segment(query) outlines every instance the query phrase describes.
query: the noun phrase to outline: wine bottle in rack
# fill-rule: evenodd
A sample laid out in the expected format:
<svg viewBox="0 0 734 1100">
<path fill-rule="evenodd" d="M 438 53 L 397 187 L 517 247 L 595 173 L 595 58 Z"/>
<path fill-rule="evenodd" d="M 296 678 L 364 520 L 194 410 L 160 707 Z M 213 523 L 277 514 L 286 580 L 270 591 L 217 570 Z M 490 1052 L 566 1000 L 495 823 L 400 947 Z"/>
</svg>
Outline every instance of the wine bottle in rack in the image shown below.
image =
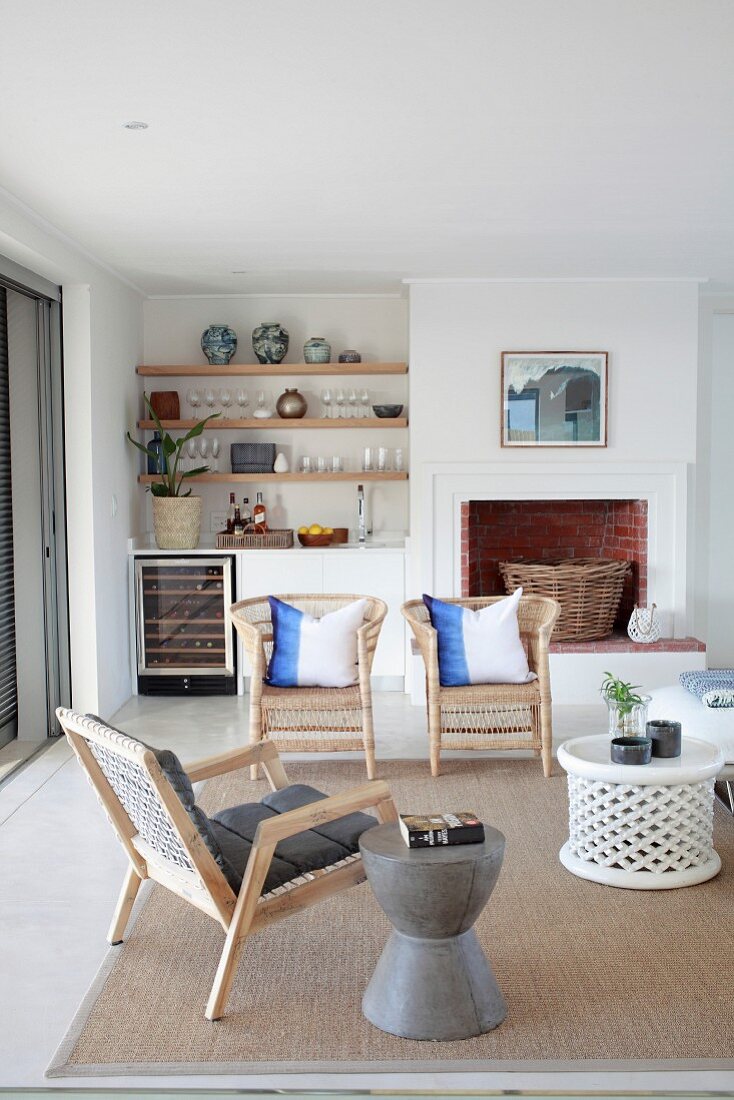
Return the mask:
<svg viewBox="0 0 734 1100">
<path fill-rule="evenodd" d="M 235 511 L 235 493 L 230 491 L 229 498 L 229 506 L 227 514 L 226 533 L 230 534 L 234 533 Z"/>
<path fill-rule="evenodd" d="M 259 490 L 256 495 L 256 503 L 253 510 L 253 522 L 257 525 L 267 528 L 267 511 L 263 501 L 263 494 Z"/>
</svg>

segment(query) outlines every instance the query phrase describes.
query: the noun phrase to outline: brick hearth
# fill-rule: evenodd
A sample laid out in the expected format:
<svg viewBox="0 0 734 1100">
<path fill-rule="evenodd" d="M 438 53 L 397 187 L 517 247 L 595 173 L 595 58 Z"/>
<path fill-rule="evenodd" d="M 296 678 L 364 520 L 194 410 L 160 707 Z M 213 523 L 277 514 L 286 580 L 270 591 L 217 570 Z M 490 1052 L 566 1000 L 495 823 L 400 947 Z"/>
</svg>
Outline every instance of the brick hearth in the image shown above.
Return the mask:
<svg viewBox="0 0 734 1100">
<path fill-rule="evenodd" d="M 461 513 L 461 567 L 462 595 L 468 596 L 504 594 L 504 586 L 498 566 L 499 561 L 514 558 L 535 558 L 542 559 L 572 557 L 608 558 L 632 561 L 632 573 L 625 586 L 615 629 L 625 629 L 635 603 L 647 603 L 647 502 L 642 500 L 548 500 L 536 501 L 488 500 L 463 502 Z"/>
</svg>

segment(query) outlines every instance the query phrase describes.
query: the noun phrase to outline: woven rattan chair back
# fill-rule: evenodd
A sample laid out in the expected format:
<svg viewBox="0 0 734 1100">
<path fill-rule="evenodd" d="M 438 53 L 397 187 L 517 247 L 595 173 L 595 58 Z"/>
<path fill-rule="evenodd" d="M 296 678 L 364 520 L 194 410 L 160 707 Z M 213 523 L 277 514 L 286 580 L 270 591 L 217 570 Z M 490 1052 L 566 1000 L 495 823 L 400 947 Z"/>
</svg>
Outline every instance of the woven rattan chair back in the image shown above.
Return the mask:
<svg viewBox="0 0 734 1100">
<path fill-rule="evenodd" d="M 527 653 L 529 666 L 538 678 L 532 684 L 514 685 L 482 685 L 446 688 L 440 685 L 437 636 L 424 600 L 411 600 L 402 605 L 402 612 L 412 630 L 425 665 L 431 769 L 433 775 L 439 775 L 441 746 L 462 749 L 531 749 L 542 758 L 544 774 L 549 777 L 552 772 L 552 725 L 548 643 L 561 606 L 549 597 L 522 596 L 518 608 L 518 621 L 520 636 Z M 485 597 L 449 598 L 446 602 L 477 610 L 507 598 L 503 596 Z"/>
<path fill-rule="evenodd" d="M 363 624 L 357 633 L 358 681 L 354 688 L 295 688 L 273 689 L 263 683 L 272 653 L 273 639 L 270 602 L 267 596 L 249 598 L 233 604 L 230 609 L 230 617 L 241 639 L 252 669 L 250 696 L 250 740 L 252 744 L 266 737 L 276 741 L 281 750 L 295 752 L 365 751 L 368 778 L 375 777 L 375 764 L 370 675 L 381 627 L 387 613 L 387 605 L 380 598 L 350 594 L 292 594 L 277 594 L 277 598 L 319 618 L 358 599 L 366 600 Z"/>
</svg>

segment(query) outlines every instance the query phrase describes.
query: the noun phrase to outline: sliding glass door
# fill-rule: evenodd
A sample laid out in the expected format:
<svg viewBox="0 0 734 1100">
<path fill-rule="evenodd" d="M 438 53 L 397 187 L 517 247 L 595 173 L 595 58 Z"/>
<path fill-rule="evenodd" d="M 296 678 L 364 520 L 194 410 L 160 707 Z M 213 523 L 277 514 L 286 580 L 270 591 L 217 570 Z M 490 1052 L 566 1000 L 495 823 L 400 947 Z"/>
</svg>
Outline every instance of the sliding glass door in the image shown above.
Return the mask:
<svg viewBox="0 0 734 1100">
<path fill-rule="evenodd" d="M 17 736 L 18 722 L 15 622 L 14 555 L 9 424 L 9 367 L 7 311 L 7 291 L 0 285 L 0 747 Z"/>
</svg>

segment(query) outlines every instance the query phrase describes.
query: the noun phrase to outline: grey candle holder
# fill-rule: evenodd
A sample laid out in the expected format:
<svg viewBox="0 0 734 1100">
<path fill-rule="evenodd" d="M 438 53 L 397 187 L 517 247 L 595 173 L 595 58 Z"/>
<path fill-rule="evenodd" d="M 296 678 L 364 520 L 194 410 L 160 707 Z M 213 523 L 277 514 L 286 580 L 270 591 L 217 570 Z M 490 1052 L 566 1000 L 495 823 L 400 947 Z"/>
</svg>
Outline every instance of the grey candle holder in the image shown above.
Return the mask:
<svg viewBox="0 0 734 1100">
<path fill-rule="evenodd" d="M 646 734 L 652 741 L 652 756 L 658 758 L 675 758 L 681 756 L 682 746 L 682 727 L 680 722 L 663 719 L 657 719 L 646 722 Z"/>
</svg>

